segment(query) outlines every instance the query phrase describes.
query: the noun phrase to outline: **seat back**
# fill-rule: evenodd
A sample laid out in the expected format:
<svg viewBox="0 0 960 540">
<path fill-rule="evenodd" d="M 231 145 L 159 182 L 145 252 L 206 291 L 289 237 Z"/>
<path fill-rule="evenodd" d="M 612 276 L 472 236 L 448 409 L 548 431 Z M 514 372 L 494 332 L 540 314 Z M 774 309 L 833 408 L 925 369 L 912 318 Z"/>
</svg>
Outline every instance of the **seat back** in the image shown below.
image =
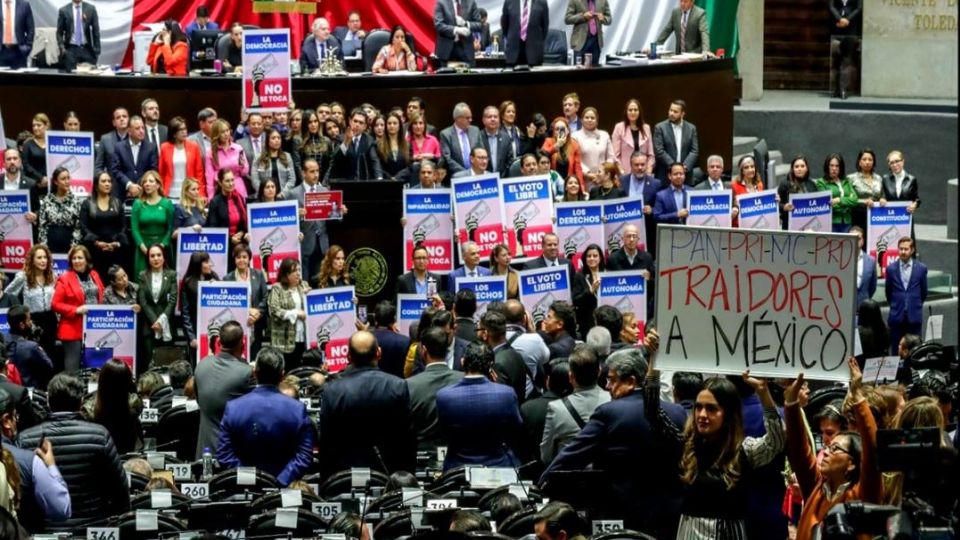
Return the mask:
<svg viewBox="0 0 960 540">
<path fill-rule="evenodd" d="M 538 510 L 534 507 L 528 507 L 513 513 L 500 524 L 498 524 L 498 532 L 507 536 L 514 538 L 518 538 L 534 532 L 535 517 Z"/>
<path fill-rule="evenodd" d="M 545 40 L 544 49 L 544 64 L 562 65 L 567 63 L 567 40 L 565 30 L 559 29 L 549 29 Z"/>
<path fill-rule="evenodd" d="M 380 522 L 374 529 L 373 537 L 379 540 L 396 540 L 402 537 L 413 535 L 415 533 L 410 512 L 409 510 L 404 510 L 388 517 Z"/>
<path fill-rule="evenodd" d="M 517 177 L 521 176 L 521 165 L 522 157 L 518 157 L 511 163 L 508 169 L 508 177 L 510 178 Z"/>
<path fill-rule="evenodd" d="M 272 492 L 260 496 L 251 503 L 250 506 L 253 513 L 261 513 L 269 510 L 283 507 L 283 496 L 281 492 Z M 301 492 L 301 503 L 300 507 L 310 510 L 313 504 L 323 502 L 318 496 L 309 493 Z"/>
<path fill-rule="evenodd" d="M 159 495 L 160 490 L 139 493 L 131 498 L 131 509 L 136 510 L 141 509 L 146 510 L 150 509 L 161 510 L 169 508 L 178 515 L 181 514 L 186 515 L 191 499 L 179 493 L 172 492 L 168 492 L 170 497 L 170 504 L 165 506 L 161 506 L 158 499 L 163 497 L 154 497 L 155 493 Z"/>
<path fill-rule="evenodd" d="M 654 537 L 641 532 L 629 530 L 618 530 L 591 537 L 595 540 L 656 540 Z"/>
<path fill-rule="evenodd" d="M 158 422 L 156 431 L 158 447 L 171 451 L 175 451 L 179 459 L 188 461 L 194 458 L 196 450 L 200 421 L 200 413 L 198 409 L 188 411 L 185 405 L 171 408 L 162 414 Z"/>
<path fill-rule="evenodd" d="M 173 516 L 163 513 L 157 513 L 157 528 L 154 530 L 138 530 L 137 525 L 137 511 L 135 510 L 119 516 L 115 525 L 119 530 L 119 540 L 148 540 L 157 538 L 160 534 L 175 533 L 182 532 L 187 530 L 185 524 L 179 519 Z"/>
<path fill-rule="evenodd" d="M 303 508 L 287 509 L 271 509 L 250 518 L 247 530 L 247 537 L 287 537 L 291 535 L 295 537 L 316 537 L 316 531 L 326 529 L 328 525 L 321 517 Z M 286 527 L 281 524 L 282 519 L 278 519 L 278 513 L 297 512 L 295 527 Z"/>
<path fill-rule="evenodd" d="M 379 29 L 370 32 L 362 42 L 362 55 L 364 71 L 371 71 L 372 67 L 381 48 L 390 42 L 390 31 Z"/>
<path fill-rule="evenodd" d="M 217 40 L 216 45 L 216 58 L 222 60 L 226 59 L 228 52 L 230 43 L 231 35 L 229 32 L 223 35 Z"/>
<path fill-rule="evenodd" d="M 209 492 L 212 500 L 226 500 L 235 496 L 261 493 L 267 489 L 275 489 L 279 487 L 279 483 L 275 477 L 268 473 L 260 470 L 255 470 L 254 481 L 251 485 L 242 485 L 238 483 L 238 473 L 237 469 L 229 469 L 215 475 L 209 482 Z"/>
<path fill-rule="evenodd" d="M 352 483 L 352 474 L 350 470 L 344 470 L 336 473 L 331 476 L 319 486 L 319 496 L 325 500 L 329 500 L 338 495 L 347 494 L 354 490 L 364 491 L 376 487 L 385 487 L 389 479 L 384 473 L 374 470 L 370 470 L 370 479 L 367 486 L 353 488 Z"/>
</svg>

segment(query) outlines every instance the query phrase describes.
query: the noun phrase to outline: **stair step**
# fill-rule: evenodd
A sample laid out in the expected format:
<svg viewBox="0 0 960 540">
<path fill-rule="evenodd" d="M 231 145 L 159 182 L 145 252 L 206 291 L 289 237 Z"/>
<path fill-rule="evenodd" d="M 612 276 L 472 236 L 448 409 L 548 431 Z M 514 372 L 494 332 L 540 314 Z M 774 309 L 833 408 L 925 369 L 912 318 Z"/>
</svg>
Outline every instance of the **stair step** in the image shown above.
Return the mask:
<svg viewBox="0 0 960 540">
<path fill-rule="evenodd" d="M 733 154 L 743 154 L 752 151 L 752 148 L 759 142 L 759 138 L 751 136 L 739 137 L 734 135 L 733 142 Z"/>
</svg>

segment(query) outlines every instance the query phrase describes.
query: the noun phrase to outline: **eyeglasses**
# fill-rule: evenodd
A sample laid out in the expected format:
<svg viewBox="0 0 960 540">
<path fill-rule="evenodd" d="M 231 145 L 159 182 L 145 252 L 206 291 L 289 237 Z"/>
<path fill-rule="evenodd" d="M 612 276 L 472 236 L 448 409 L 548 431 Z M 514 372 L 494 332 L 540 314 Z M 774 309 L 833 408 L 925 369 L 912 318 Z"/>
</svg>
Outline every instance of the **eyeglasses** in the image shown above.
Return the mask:
<svg viewBox="0 0 960 540">
<path fill-rule="evenodd" d="M 829 453 L 833 454 L 837 453 L 841 453 L 845 454 L 849 456 L 851 455 L 849 451 L 838 444 L 835 443 L 825 448 Z"/>
<path fill-rule="evenodd" d="M 891 159 L 893 160 L 889 160 L 888 163 L 891 164 L 902 163 L 903 160 L 901 159 Z"/>
</svg>

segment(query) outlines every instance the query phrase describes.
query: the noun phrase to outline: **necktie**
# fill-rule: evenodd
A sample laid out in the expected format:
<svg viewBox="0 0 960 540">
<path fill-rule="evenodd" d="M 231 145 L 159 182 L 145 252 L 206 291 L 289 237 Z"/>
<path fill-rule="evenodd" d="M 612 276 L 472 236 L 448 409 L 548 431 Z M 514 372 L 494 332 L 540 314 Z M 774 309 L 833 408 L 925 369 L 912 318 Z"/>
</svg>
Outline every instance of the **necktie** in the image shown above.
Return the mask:
<svg viewBox="0 0 960 540">
<path fill-rule="evenodd" d="M 321 52 L 320 56 L 321 60 L 322 60 L 326 58 L 326 43 L 321 43 Z"/>
<path fill-rule="evenodd" d="M 457 17 L 461 16 L 462 12 L 462 8 L 460 0 L 455 0 L 455 13 Z"/>
<path fill-rule="evenodd" d="M 722 190 L 722 185 L 720 181 L 717 181 L 713 182 L 713 189 L 714 191 L 718 191 Z"/>
<path fill-rule="evenodd" d="M 596 9 L 594 0 L 588 0 L 588 11 L 595 14 L 589 21 L 588 26 L 590 35 L 596 35 L 598 31 L 596 15 L 595 10 Z"/>
<path fill-rule="evenodd" d="M 529 0 L 524 0 L 523 5 L 521 16 L 520 25 L 520 39 L 525 42 L 527 39 L 527 33 L 529 18 Z"/>
<path fill-rule="evenodd" d="M 3 42 L 5 44 L 15 44 L 14 37 L 14 31 L 13 27 L 14 23 L 14 13 L 12 0 L 6 0 L 5 4 L 4 19 Z"/>
<path fill-rule="evenodd" d="M 151 142 L 156 145 L 158 142 L 157 132 L 157 128 L 155 127 L 150 129 L 150 142 Z"/>
<path fill-rule="evenodd" d="M 686 51 L 686 42 L 687 20 L 688 12 L 684 12 L 682 15 L 681 29 L 680 34 L 680 45 L 681 53 Z"/>
<path fill-rule="evenodd" d="M 901 275 L 902 285 L 904 289 L 907 289 L 909 284 L 910 278 L 910 274 L 911 268 L 909 263 L 903 263 L 902 268 Z"/>
<path fill-rule="evenodd" d="M 259 155 L 261 153 L 260 142 L 260 138 L 255 136 L 252 140 L 255 155 Z"/>
<path fill-rule="evenodd" d="M 83 46 L 83 22 L 81 8 L 81 4 L 77 4 L 75 10 L 74 44 L 78 46 Z"/>
<path fill-rule="evenodd" d="M 460 141 L 462 156 L 462 163 L 464 167 L 469 166 L 470 160 L 470 150 L 468 138 L 466 130 L 460 130 Z"/>
<path fill-rule="evenodd" d="M 355 152 L 359 152 L 359 144 L 360 138 L 359 136 L 355 136 L 353 139 L 354 149 L 355 147 Z"/>
</svg>

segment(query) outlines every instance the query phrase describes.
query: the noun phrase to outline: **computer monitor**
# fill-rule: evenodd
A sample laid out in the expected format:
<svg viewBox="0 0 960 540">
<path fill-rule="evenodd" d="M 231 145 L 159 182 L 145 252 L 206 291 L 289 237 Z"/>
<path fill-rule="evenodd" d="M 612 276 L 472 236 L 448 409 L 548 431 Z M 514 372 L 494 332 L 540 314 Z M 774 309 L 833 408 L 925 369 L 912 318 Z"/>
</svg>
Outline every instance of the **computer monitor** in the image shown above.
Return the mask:
<svg viewBox="0 0 960 540">
<path fill-rule="evenodd" d="M 214 30 L 195 30 L 190 37 L 190 65 L 191 69 L 212 69 L 214 61 L 216 57 L 216 44 L 221 32 Z"/>
</svg>

